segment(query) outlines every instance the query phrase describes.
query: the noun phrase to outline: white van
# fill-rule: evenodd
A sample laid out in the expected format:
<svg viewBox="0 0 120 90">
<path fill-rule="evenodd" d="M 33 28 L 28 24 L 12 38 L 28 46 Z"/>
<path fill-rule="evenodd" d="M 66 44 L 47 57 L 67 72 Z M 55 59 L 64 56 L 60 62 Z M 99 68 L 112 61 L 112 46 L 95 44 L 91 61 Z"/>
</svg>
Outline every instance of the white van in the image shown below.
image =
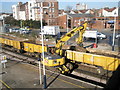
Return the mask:
<svg viewBox="0 0 120 90">
<path fill-rule="evenodd" d="M 60 33 L 60 29 L 59 26 L 44 26 L 43 31 L 44 29 L 44 34 L 49 35 L 58 35 L 56 34 Z"/>
<path fill-rule="evenodd" d="M 100 39 L 104 39 L 108 37 L 104 34 L 97 31 L 92 31 L 88 30 L 90 31 L 85 31 L 85 33 L 83 35 L 84 38 L 91 38 L 95 39 L 96 38 Z"/>
</svg>

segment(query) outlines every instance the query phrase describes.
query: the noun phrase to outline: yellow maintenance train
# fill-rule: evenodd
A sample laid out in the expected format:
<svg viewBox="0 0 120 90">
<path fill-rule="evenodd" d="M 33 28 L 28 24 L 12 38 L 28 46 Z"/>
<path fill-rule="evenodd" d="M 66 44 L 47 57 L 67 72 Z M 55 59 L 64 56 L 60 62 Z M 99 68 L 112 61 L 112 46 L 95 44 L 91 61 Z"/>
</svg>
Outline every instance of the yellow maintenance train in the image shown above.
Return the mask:
<svg viewBox="0 0 120 90">
<path fill-rule="evenodd" d="M 4 37 L 0 37 L 0 42 L 2 45 L 2 47 L 8 47 L 13 51 L 21 53 L 25 52 L 23 53 L 27 52 L 27 54 L 29 54 L 31 56 L 40 56 L 40 55 L 42 52 L 42 45 L 28 42 L 29 41 L 18 41 L 11 39 L 6 38 Z M 50 66 L 57 66 L 62 65 L 66 62 L 65 61 L 64 57 L 61 57 L 56 55 L 52 55 L 49 53 L 50 54 L 46 53 L 45 53 L 45 57 L 47 62 L 46 61 L 45 65 Z M 44 46 L 44 52 L 49 52 L 48 51 L 48 47 L 46 46 Z M 55 58 L 50 58 L 52 56 Z M 48 59 L 50 60 L 47 60 Z"/>
<path fill-rule="evenodd" d="M 78 63 L 78 62 L 92 65 L 96 66 L 100 66 L 104 68 L 106 70 L 114 71 L 118 66 L 120 63 L 120 58 L 106 56 L 102 55 L 97 55 L 88 53 L 78 52 L 80 51 L 68 50 L 62 50 L 62 48 L 66 41 L 67 41 L 73 36 L 77 33 L 79 32 L 80 33 L 80 37 L 79 37 L 77 42 L 79 43 L 77 44 L 82 44 L 83 41 L 82 36 L 86 29 L 87 25 L 87 23 L 84 23 L 84 24 L 80 26 L 75 28 L 62 37 L 61 38 L 57 43 L 55 47 L 55 52 L 57 53 L 51 54 L 53 53 L 49 53 L 49 52 L 51 48 L 47 47 L 49 46 L 44 46 L 45 58 L 45 62 L 43 62 L 46 66 L 55 67 L 57 67 L 61 72 L 62 73 L 67 73 L 65 72 L 70 73 L 73 69 L 74 71 L 74 64 Z M 41 55 L 42 51 L 42 45 L 33 43 L 26 41 L 19 41 L 11 39 L 6 38 L 4 37 L 0 37 L 0 44 L 1 42 L 2 46 L 6 46 L 11 48 L 12 49 L 13 49 L 18 52 L 23 53 L 21 52 L 26 52 L 30 55 Z"/>
</svg>

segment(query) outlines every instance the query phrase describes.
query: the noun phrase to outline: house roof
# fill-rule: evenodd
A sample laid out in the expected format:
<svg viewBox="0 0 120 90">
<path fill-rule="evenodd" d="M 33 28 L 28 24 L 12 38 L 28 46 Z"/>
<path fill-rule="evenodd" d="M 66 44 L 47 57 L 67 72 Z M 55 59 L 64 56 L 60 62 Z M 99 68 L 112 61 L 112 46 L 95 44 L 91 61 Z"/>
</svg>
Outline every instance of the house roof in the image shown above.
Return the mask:
<svg viewBox="0 0 120 90">
<path fill-rule="evenodd" d="M 73 12 L 78 13 L 78 11 L 76 10 Z"/>
<path fill-rule="evenodd" d="M 94 15 L 90 14 L 68 14 L 69 16 L 74 17 L 94 17 Z"/>
<path fill-rule="evenodd" d="M 89 9 L 85 10 L 79 10 L 79 12 L 84 13 L 86 13 Z"/>
<path fill-rule="evenodd" d="M 12 13 L 0 13 L 0 15 L 12 15 Z"/>
<path fill-rule="evenodd" d="M 105 8 L 103 9 L 109 12 L 111 12 L 117 8 L 115 7 L 113 8 Z"/>
</svg>

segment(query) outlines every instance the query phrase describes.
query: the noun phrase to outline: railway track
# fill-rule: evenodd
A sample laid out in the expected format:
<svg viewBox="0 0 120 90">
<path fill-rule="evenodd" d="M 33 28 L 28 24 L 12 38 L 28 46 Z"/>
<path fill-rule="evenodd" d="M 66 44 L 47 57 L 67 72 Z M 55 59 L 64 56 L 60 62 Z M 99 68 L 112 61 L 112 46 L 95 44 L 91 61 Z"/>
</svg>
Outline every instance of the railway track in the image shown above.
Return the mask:
<svg viewBox="0 0 120 90">
<path fill-rule="evenodd" d="M 106 83 L 106 79 L 102 79 L 98 77 L 96 77 L 94 76 L 96 75 L 92 76 L 88 73 L 84 73 L 87 72 L 79 69 L 76 69 L 76 70 L 72 72 L 73 73 L 65 76 L 71 77 L 76 79 L 85 81 L 93 84 L 96 85 L 103 87 L 104 87 Z M 37 58 L 32 58 L 26 55 L 21 54 L 10 51 L 11 50 L 2 49 L 2 53 L 1 51 L 0 53 L 7 55 L 7 58 L 10 60 L 14 60 L 19 61 L 25 63 L 27 63 L 38 66 L 39 61 L 38 63 Z M 46 67 L 46 69 L 52 71 L 56 71 L 56 69 L 52 67 Z"/>
</svg>

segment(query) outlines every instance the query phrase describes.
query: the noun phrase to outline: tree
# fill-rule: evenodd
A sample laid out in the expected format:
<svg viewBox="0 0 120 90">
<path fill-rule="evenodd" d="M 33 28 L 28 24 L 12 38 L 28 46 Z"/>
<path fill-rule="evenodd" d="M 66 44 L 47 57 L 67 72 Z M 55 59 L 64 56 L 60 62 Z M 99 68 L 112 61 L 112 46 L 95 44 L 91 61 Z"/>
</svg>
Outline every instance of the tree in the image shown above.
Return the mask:
<svg viewBox="0 0 120 90">
<path fill-rule="evenodd" d="M 19 26 L 20 22 L 12 17 L 13 16 L 8 16 L 10 17 L 7 17 L 3 20 L 5 20 L 5 24 L 10 24 L 12 26 Z"/>
<path fill-rule="evenodd" d="M 41 25 L 40 22 L 41 21 L 33 21 L 32 19 L 30 20 L 17 20 L 10 16 L 8 17 L 6 17 L 5 20 L 5 24 L 10 24 L 10 26 L 19 26 L 20 27 L 22 21 L 22 27 L 30 26 L 29 27 L 31 28 L 35 28 L 39 29 Z M 46 20 L 43 20 L 43 26 L 47 25 L 48 24 L 44 21 Z"/>
</svg>

